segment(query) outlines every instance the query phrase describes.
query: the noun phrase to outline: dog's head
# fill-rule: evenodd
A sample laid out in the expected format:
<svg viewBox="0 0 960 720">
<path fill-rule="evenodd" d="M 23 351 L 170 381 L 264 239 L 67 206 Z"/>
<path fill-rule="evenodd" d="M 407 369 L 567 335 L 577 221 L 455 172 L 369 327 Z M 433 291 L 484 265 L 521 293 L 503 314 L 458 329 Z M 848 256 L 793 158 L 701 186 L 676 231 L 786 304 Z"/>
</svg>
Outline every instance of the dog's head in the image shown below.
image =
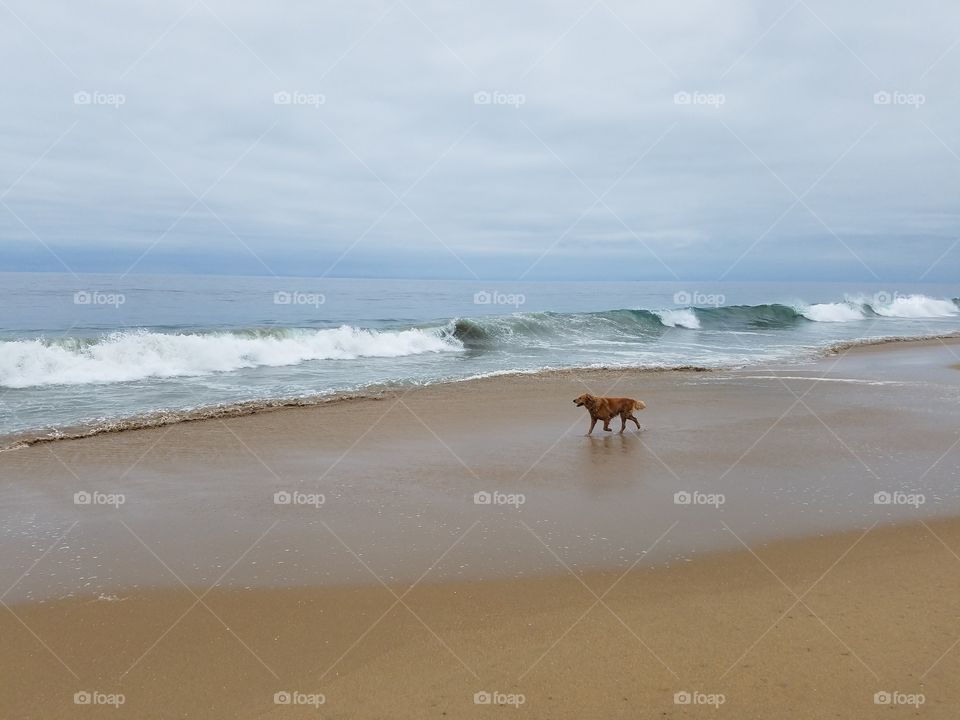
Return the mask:
<svg viewBox="0 0 960 720">
<path fill-rule="evenodd" d="M 578 397 L 573 400 L 574 404 L 579 407 L 583 407 L 585 406 L 588 408 L 592 407 L 595 401 L 595 397 L 588 393 L 586 393 Z"/>
</svg>

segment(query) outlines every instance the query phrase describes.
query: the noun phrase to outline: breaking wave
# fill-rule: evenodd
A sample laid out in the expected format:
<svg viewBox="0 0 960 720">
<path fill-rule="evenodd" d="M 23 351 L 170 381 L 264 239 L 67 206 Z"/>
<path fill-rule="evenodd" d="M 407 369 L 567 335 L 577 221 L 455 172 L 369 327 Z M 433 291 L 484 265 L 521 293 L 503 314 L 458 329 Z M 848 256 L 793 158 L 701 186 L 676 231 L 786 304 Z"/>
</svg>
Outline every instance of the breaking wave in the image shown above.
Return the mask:
<svg viewBox="0 0 960 720">
<path fill-rule="evenodd" d="M 632 356 L 637 344 L 646 343 L 648 353 L 666 333 L 675 339 L 688 332 L 723 332 L 735 334 L 765 334 L 807 323 L 846 323 L 881 318 L 940 318 L 960 315 L 959 301 L 916 295 L 848 297 L 841 302 L 814 304 L 769 304 L 661 309 L 617 309 L 600 312 L 567 313 L 545 312 L 453 319 L 441 326 L 400 327 L 389 329 L 366 329 L 349 326 L 323 329 L 281 328 L 199 332 L 161 332 L 146 329 L 108 333 L 93 338 L 17 339 L 0 342 L 0 387 L 23 388 L 53 385 L 110 384 L 157 378 L 200 376 L 252 368 L 291 366 L 313 361 L 343 361 L 463 352 L 550 350 L 558 351 L 616 346 L 622 357 Z"/>
<path fill-rule="evenodd" d="M 955 301 L 931 298 L 921 295 L 910 295 L 908 296 L 898 296 L 888 303 L 872 305 L 872 309 L 878 315 L 886 317 L 915 318 L 930 318 L 954 316 L 958 314 L 958 307 Z"/>
<path fill-rule="evenodd" d="M 817 322 L 847 322 L 866 319 L 865 309 L 860 304 L 846 303 L 825 303 L 810 305 L 800 310 L 800 314 L 807 319 Z"/>
<path fill-rule="evenodd" d="M 347 360 L 368 357 L 392 358 L 418 354 L 456 351 L 461 349 L 458 343 L 422 329 L 379 331 L 343 326 L 335 329 L 278 329 L 225 332 L 167 334 L 143 330 L 116 332 L 94 338 L 81 338 L 16 340 L 0 343 L 0 386 L 11 388 L 127 382 L 144 379 L 195 376 L 265 366 L 279 367 L 314 360 Z"/>
<path fill-rule="evenodd" d="M 959 301 L 936 299 L 921 295 L 911 295 L 892 298 L 848 298 L 842 302 L 790 305 L 775 303 L 770 304 L 675 308 L 652 311 L 644 309 L 622 309 L 589 313 L 527 313 L 481 318 L 462 318 L 452 321 L 443 331 L 468 347 L 478 349 L 511 343 L 530 345 L 554 343 L 559 340 L 588 343 L 606 338 L 611 339 L 654 337 L 671 328 L 695 330 L 747 330 L 761 328 L 787 328 L 805 322 L 841 323 L 859 321 L 877 317 L 934 318 L 960 315 Z"/>
<path fill-rule="evenodd" d="M 699 329 L 701 326 L 700 322 L 695 313 L 692 309 L 681 309 L 679 310 L 671 310 L 659 311 L 657 314 L 664 325 L 670 327 L 682 327 L 690 329 Z"/>
</svg>

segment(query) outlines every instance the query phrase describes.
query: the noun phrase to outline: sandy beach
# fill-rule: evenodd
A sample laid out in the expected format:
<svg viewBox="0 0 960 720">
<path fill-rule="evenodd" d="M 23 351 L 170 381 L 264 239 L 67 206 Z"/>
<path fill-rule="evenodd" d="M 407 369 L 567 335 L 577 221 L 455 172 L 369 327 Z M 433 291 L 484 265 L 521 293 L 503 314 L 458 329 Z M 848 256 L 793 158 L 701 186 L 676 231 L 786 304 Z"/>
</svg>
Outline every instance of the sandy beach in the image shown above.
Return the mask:
<svg viewBox="0 0 960 720">
<path fill-rule="evenodd" d="M 385 394 L 381 397 L 67 440 L 0 453 L 0 493 L 5 531 L 2 716 L 73 717 L 79 714 L 146 717 L 287 717 L 370 718 L 479 717 L 513 711 L 533 718 L 594 717 L 873 717 L 882 712 L 951 718 L 957 703 L 959 558 L 956 342 L 933 341 L 861 348 L 815 362 L 737 371 L 593 371 L 505 376 Z M 584 391 L 644 398 L 643 432 L 584 434 L 589 420 L 570 400 Z"/>
<path fill-rule="evenodd" d="M 836 720 L 960 718 L 960 259 L 956 77 L 960 74 L 960 3 L 700 2 L 452 3 L 378 0 L 358 3 L 85 3 L 0 0 L 3 116 L 0 184 L 0 720 L 231 720 L 235 718 L 346 720 Z"/>
</svg>

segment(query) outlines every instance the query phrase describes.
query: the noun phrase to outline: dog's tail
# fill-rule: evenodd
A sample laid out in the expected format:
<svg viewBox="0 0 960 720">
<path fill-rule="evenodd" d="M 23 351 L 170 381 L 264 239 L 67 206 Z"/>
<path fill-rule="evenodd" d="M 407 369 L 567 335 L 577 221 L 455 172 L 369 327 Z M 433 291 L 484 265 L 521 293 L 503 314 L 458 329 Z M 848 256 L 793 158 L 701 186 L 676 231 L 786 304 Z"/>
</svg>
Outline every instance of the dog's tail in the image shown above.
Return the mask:
<svg viewBox="0 0 960 720">
<path fill-rule="evenodd" d="M 636 400 L 634 403 L 634 409 L 637 410 L 642 410 L 646 408 L 646 404 L 641 400 Z"/>
</svg>

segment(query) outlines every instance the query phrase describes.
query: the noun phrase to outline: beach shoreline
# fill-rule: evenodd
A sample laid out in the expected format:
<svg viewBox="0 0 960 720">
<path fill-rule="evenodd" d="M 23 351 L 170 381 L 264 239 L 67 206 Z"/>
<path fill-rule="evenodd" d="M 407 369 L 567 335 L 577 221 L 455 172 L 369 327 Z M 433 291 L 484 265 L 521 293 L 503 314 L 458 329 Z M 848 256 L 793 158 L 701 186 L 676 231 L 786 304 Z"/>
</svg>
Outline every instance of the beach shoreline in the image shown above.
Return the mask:
<svg viewBox="0 0 960 720">
<path fill-rule="evenodd" d="M 314 407 L 340 403 L 381 400 L 423 385 L 407 386 L 402 384 L 378 383 L 356 391 L 330 391 L 302 397 L 274 398 L 183 409 L 168 409 L 95 423 L 36 430 L 19 431 L 0 437 L 0 453 L 44 443 L 81 439 L 106 434 L 167 426 L 172 424 L 239 417 L 294 408 Z M 475 382 L 493 378 L 560 377 L 598 372 L 651 373 L 696 372 L 719 372 L 743 369 L 736 366 L 710 367 L 692 364 L 665 367 L 655 366 L 608 366 L 572 367 L 493 371 L 480 376 L 441 379 L 424 385 L 432 387 Z M 858 352 L 865 352 L 902 347 L 927 347 L 937 344 L 960 342 L 960 332 L 915 336 L 886 336 L 839 342 L 820 348 L 811 348 L 795 360 L 811 362 L 817 359 Z M 749 367 L 763 372 L 768 366 L 778 367 L 780 363 L 760 363 Z"/>
<path fill-rule="evenodd" d="M 176 570 L 187 583 L 209 583 L 212 567 L 275 522 L 258 565 L 239 567 L 232 581 L 239 587 L 349 584 L 360 579 L 353 557 L 327 534 L 333 528 L 349 548 L 365 547 L 369 562 L 390 581 L 413 580 L 436 551 L 478 522 L 516 548 L 505 557 L 487 554 L 480 542 L 463 545 L 469 556 L 458 567 L 442 568 L 446 580 L 544 575 L 554 564 L 541 545 L 529 546 L 530 533 L 568 549 L 567 561 L 579 571 L 617 567 L 647 537 L 636 529 L 658 527 L 663 516 L 689 520 L 646 560 L 653 565 L 735 547 L 724 523 L 749 542 L 836 532 L 882 524 L 960 515 L 955 466 L 936 459 L 955 445 L 956 371 L 951 368 L 956 342 L 930 341 L 869 347 L 802 365 L 723 371 L 590 370 L 496 377 L 411 388 L 383 396 L 111 433 L 38 445 L 0 455 L 0 502 L 7 508 L 8 554 L 20 562 L 75 520 L 85 548 L 103 557 L 132 540 L 128 527 L 149 546 L 162 542 L 174 557 L 193 559 Z M 112 592 L 118 588 L 170 584 L 170 576 L 127 550 L 108 563 L 79 556 L 17 585 L 10 601 L 47 599 L 73 592 Z M 584 435 L 589 418 L 570 401 L 583 392 L 637 396 L 649 405 L 640 415 L 645 430 Z M 875 493 L 898 493 L 924 501 L 875 504 Z M 0 577 L 9 584 L 16 578 L 16 561 Z M 308 551 L 320 539 L 320 555 Z"/>
<path fill-rule="evenodd" d="M 489 693 L 535 718 L 664 716 L 864 717 L 876 714 L 875 693 L 889 693 L 894 710 L 947 718 L 960 699 L 953 679 L 960 657 L 950 649 L 960 632 L 952 599 L 960 588 L 956 339 L 865 347 L 807 363 L 709 372 L 592 371 L 488 378 L 412 389 L 371 399 L 196 421 L 36 445 L 0 455 L 0 496 L 5 534 L 3 637 L 4 717 L 73 717 L 77 691 L 124 697 L 123 708 L 139 717 L 187 716 L 203 707 L 209 716 L 295 717 L 319 709 L 273 699 L 323 697 L 322 717 L 480 717 L 496 709 L 474 702 L 474 693 Z M 644 398 L 643 430 L 583 436 L 589 420 L 570 400 L 584 391 Z M 115 706 L 84 708 L 84 713 L 116 717 Z M 896 698 L 921 696 L 924 703 L 907 707 Z"/>
</svg>

